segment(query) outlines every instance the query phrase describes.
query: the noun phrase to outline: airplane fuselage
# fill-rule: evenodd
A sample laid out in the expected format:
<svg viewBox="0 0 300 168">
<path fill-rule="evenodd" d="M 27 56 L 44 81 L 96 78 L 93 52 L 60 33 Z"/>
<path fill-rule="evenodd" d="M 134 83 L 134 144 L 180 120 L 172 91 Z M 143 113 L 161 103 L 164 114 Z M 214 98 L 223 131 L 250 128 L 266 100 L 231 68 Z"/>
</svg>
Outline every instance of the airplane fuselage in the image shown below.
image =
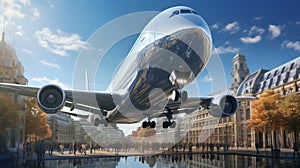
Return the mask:
<svg viewBox="0 0 300 168">
<path fill-rule="evenodd" d="M 107 118 L 109 122 L 116 123 L 133 123 L 138 122 L 152 113 L 159 111 L 163 111 L 167 102 L 167 98 L 171 95 L 172 91 L 180 89 L 195 79 L 199 73 L 203 70 L 209 59 L 211 51 L 212 45 L 210 32 L 205 22 L 193 9 L 186 7 L 173 7 L 162 12 L 152 19 L 141 33 L 133 47 L 117 71 L 109 87 L 109 91 L 117 92 L 121 93 L 122 98 L 116 102 L 116 108 L 108 113 Z"/>
</svg>

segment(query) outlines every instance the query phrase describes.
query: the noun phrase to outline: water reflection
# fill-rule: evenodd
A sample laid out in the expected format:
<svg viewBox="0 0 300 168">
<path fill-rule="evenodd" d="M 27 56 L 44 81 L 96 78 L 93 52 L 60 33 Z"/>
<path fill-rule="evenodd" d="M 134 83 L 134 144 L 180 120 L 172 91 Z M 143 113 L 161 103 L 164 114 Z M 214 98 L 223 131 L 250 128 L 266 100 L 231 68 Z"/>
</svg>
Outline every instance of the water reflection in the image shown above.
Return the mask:
<svg viewBox="0 0 300 168">
<path fill-rule="evenodd" d="M 141 156 L 119 157 L 111 157 L 89 158 L 79 158 L 60 160 L 45 160 L 43 164 L 39 166 L 35 161 L 27 161 L 26 163 L 22 163 L 19 167 L 41 167 L 50 168 L 54 167 L 61 168 L 83 168 L 85 167 L 94 168 L 100 167 L 111 168 L 120 167 L 118 168 L 129 167 L 149 167 L 153 168 L 170 167 L 221 167 L 225 168 L 254 167 L 300 167 L 300 160 L 275 160 L 270 158 L 264 157 L 257 157 L 237 155 L 210 154 L 167 154 L 163 155 Z"/>
</svg>

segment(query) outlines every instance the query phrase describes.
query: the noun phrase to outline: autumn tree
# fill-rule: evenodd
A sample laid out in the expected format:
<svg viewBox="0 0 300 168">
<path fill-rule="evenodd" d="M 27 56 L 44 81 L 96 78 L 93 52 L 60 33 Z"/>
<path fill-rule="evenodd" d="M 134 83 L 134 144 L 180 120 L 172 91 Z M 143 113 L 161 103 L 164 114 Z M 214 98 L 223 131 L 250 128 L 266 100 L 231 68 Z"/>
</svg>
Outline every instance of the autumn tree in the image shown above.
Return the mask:
<svg viewBox="0 0 300 168">
<path fill-rule="evenodd" d="M 147 137 L 155 135 L 156 131 L 154 128 L 146 128 L 138 127 L 137 131 L 133 131 L 133 137 Z"/>
<path fill-rule="evenodd" d="M 13 97 L 8 94 L 0 94 L 0 144 L 4 145 L 5 143 L 3 136 L 5 135 L 2 135 L 7 128 L 15 128 L 19 123 L 19 113 L 20 107 L 18 103 L 14 101 Z"/>
<path fill-rule="evenodd" d="M 52 132 L 48 123 L 47 118 L 47 114 L 41 110 L 40 110 L 38 106 L 37 107 L 36 99 L 32 98 L 28 98 L 25 104 L 25 115 L 26 113 L 25 120 L 25 134 L 28 139 L 28 137 L 32 137 L 36 140 L 47 138 L 52 136 Z"/>
<path fill-rule="evenodd" d="M 252 110 L 251 117 L 249 125 L 249 127 L 254 128 L 259 131 L 263 132 L 265 129 L 270 130 L 275 130 L 283 127 L 283 113 L 279 110 L 279 106 L 281 98 L 281 95 L 276 93 L 275 92 L 271 90 L 267 90 L 260 95 L 258 99 L 254 100 L 251 105 Z M 275 131 L 272 131 L 273 137 L 275 137 Z M 276 140 L 276 137 L 272 139 Z M 275 144 L 276 146 L 276 141 Z"/>
<path fill-rule="evenodd" d="M 285 128 L 290 130 L 294 131 L 294 135 L 295 141 L 296 143 L 298 138 L 298 133 L 300 129 L 300 95 L 298 94 L 290 94 L 283 98 L 282 102 L 280 104 L 280 109 L 283 113 L 284 119 L 284 124 Z"/>
</svg>

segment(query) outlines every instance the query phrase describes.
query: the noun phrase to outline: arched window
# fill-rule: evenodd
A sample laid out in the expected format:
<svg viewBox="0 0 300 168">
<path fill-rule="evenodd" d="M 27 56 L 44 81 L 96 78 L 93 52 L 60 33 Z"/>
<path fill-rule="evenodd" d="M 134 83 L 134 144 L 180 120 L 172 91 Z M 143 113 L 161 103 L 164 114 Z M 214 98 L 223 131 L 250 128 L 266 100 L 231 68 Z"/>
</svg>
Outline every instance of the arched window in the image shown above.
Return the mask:
<svg viewBox="0 0 300 168">
<path fill-rule="evenodd" d="M 274 72 L 274 76 L 276 76 L 278 72 L 278 70 L 277 70 Z"/>
<path fill-rule="evenodd" d="M 281 73 L 284 73 L 286 67 L 283 67 Z"/>
<path fill-rule="evenodd" d="M 290 67 L 290 69 L 291 71 L 294 67 L 294 62 L 293 62 Z"/>
</svg>

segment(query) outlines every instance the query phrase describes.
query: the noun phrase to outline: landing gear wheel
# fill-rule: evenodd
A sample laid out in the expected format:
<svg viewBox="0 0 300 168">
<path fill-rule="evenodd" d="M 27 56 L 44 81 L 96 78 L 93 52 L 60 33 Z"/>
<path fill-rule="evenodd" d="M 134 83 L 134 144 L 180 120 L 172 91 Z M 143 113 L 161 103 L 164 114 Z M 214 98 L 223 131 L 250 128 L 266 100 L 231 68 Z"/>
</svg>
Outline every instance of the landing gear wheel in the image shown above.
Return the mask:
<svg viewBox="0 0 300 168">
<path fill-rule="evenodd" d="M 148 122 L 144 121 L 142 124 L 143 129 L 144 128 L 147 128 L 149 124 Z"/>
<path fill-rule="evenodd" d="M 169 124 L 170 128 L 175 128 L 176 127 L 176 123 L 177 122 L 173 121 L 169 123 L 170 125 Z"/>
<path fill-rule="evenodd" d="M 156 126 L 156 122 L 155 121 L 151 121 L 151 123 L 149 120 L 149 124 L 150 128 L 155 128 Z"/>
<path fill-rule="evenodd" d="M 169 122 L 168 121 L 164 121 L 163 124 L 163 128 L 168 128 L 169 124 Z"/>
<path fill-rule="evenodd" d="M 96 118 L 94 122 L 94 126 L 97 126 L 95 127 L 99 126 L 100 122 L 100 119 L 98 118 Z"/>
<path fill-rule="evenodd" d="M 101 120 L 100 118 L 99 124 L 104 124 L 105 122 L 106 121 L 102 118 Z"/>
<path fill-rule="evenodd" d="M 163 124 L 163 128 L 167 128 L 170 127 L 171 128 L 175 128 L 176 126 L 176 122 L 174 121 L 170 122 L 172 121 L 164 121 Z"/>
</svg>

